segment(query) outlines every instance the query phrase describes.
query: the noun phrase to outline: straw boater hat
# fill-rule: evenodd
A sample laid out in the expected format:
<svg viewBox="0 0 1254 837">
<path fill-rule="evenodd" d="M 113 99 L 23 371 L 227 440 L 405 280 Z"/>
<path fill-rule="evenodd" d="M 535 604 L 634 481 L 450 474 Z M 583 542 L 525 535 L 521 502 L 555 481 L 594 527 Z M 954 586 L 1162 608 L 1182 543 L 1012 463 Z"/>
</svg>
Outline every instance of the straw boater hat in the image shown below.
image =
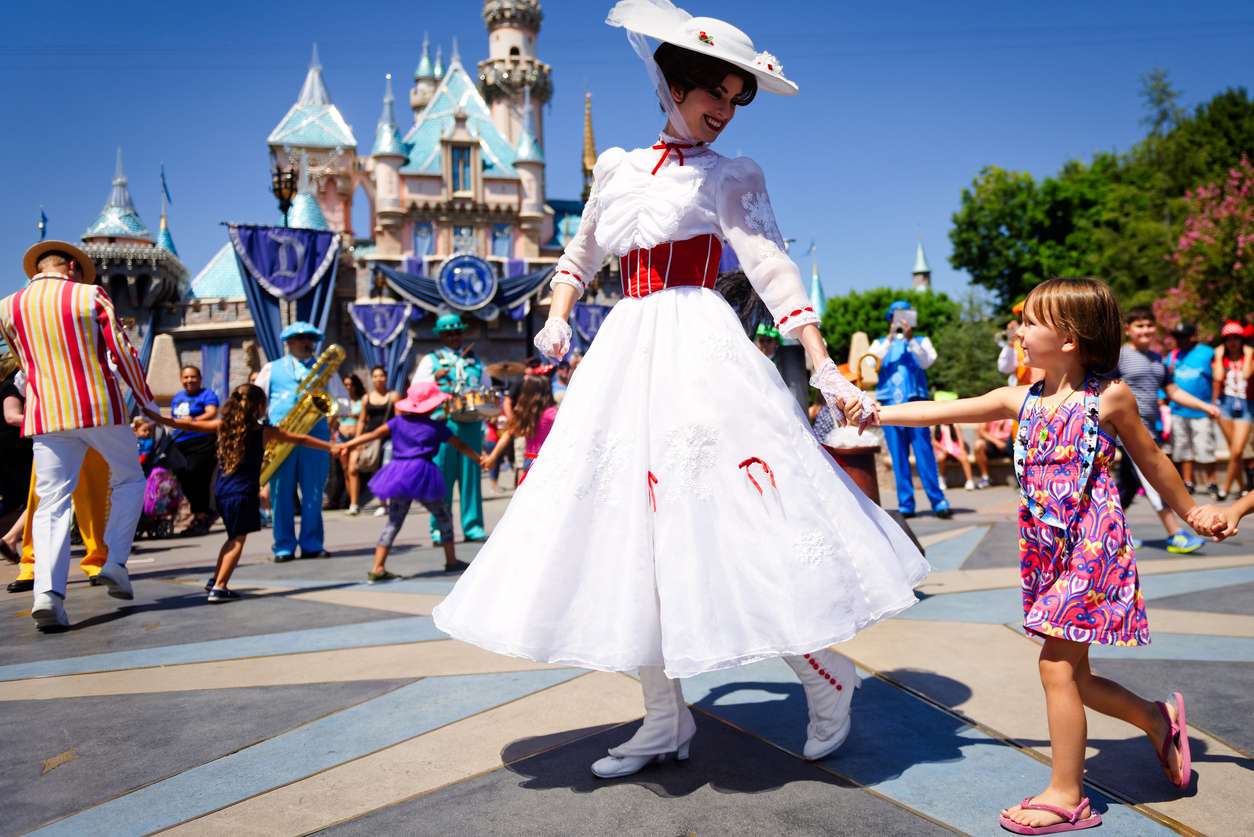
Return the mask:
<svg viewBox="0 0 1254 837">
<path fill-rule="evenodd" d="M 799 86 L 784 76 L 779 59 L 769 52 L 759 51 L 746 33 L 726 22 L 710 17 L 695 17 L 667 0 L 621 0 L 610 10 L 606 23 L 701 54 L 713 56 L 751 73 L 756 77 L 761 90 L 782 95 L 796 95 Z"/>
<path fill-rule="evenodd" d="M 76 262 L 82 272 L 84 284 L 93 284 L 96 277 L 96 271 L 93 259 L 76 246 L 67 242 L 58 240 L 47 240 L 36 243 L 28 249 L 23 258 L 23 267 L 28 279 L 38 274 L 38 262 L 45 256 L 52 254 L 59 254 Z"/>
</svg>

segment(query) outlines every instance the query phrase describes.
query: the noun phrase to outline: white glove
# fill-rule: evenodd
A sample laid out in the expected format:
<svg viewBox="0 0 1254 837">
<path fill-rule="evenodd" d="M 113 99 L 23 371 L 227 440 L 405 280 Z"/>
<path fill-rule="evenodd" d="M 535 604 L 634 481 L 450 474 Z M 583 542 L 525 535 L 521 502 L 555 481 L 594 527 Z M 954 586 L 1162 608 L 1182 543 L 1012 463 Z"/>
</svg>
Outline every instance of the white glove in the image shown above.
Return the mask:
<svg viewBox="0 0 1254 837">
<path fill-rule="evenodd" d="M 572 336 L 572 331 L 566 320 L 558 317 L 550 317 L 543 328 L 538 332 L 533 341 L 534 346 L 543 354 L 551 358 L 559 361 L 569 352 Z"/>
<path fill-rule="evenodd" d="M 873 399 L 846 379 L 840 372 L 832 360 L 828 359 L 815 373 L 810 380 L 810 385 L 820 391 L 839 426 L 845 426 L 847 422 L 842 402 L 854 397 L 861 401 L 863 410 L 858 424 L 860 433 L 878 421 L 878 408 Z"/>
</svg>

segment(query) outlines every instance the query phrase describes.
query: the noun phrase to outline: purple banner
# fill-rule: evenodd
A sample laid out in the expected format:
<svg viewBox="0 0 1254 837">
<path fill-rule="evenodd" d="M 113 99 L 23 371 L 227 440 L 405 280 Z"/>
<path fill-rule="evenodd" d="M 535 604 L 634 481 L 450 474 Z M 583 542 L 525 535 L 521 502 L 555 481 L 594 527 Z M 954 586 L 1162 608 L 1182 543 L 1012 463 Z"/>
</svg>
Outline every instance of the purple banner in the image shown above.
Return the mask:
<svg viewBox="0 0 1254 837">
<path fill-rule="evenodd" d="M 339 239 L 333 232 L 283 227 L 230 225 L 230 238 L 239 261 L 246 273 L 272 296 L 285 301 L 297 300 L 312 291 L 334 266 L 339 254 Z"/>
<path fill-rule="evenodd" d="M 369 303 L 348 305 L 350 315 L 358 331 L 374 346 L 383 347 L 394 341 L 402 332 L 415 313 L 415 307 L 408 303 Z"/>
</svg>

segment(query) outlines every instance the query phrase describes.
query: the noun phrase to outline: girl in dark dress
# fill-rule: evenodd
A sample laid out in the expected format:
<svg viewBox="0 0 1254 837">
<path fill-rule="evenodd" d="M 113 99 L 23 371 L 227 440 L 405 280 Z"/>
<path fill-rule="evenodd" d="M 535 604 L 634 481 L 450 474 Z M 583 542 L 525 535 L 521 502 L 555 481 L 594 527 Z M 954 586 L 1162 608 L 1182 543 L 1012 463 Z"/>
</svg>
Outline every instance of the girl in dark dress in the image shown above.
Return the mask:
<svg viewBox="0 0 1254 837">
<path fill-rule="evenodd" d="M 221 411 L 221 418 L 208 420 L 174 419 L 148 412 L 150 417 L 166 426 L 178 429 L 217 434 L 217 454 L 221 467 L 216 486 L 217 503 L 226 529 L 227 539 L 220 550 L 214 577 L 208 586 L 208 603 L 220 603 L 238 596 L 226 587 L 241 555 L 248 534 L 260 530 L 260 477 L 266 444 L 271 441 L 312 447 L 338 455 L 338 449 L 328 442 L 304 434 L 294 434 L 265 423 L 267 399 L 263 390 L 252 384 L 242 384 L 234 389 Z"/>
</svg>

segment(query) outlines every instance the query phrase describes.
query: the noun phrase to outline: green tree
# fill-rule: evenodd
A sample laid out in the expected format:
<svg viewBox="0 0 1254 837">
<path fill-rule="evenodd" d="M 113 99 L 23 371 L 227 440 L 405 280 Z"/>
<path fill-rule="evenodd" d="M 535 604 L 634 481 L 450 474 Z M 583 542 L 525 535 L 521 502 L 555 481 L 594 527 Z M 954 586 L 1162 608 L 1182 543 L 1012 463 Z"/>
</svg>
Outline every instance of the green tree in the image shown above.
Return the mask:
<svg viewBox="0 0 1254 837">
<path fill-rule="evenodd" d="M 959 209 L 953 214 L 951 265 L 969 273 L 974 284 L 990 291 L 998 310 L 1005 311 L 1042 279 L 1060 275 L 1091 275 L 1107 280 L 1124 306 L 1143 305 L 1164 297 L 1182 278 L 1182 265 L 1173 256 L 1190 212 L 1185 195 L 1199 185 L 1221 181 L 1243 156 L 1254 156 L 1254 103 L 1243 88 L 1226 90 L 1188 113 L 1179 108 L 1179 95 L 1163 71 L 1155 70 L 1143 77 L 1142 95 L 1146 103 L 1148 135 L 1125 153 L 1098 153 L 1088 162 L 1068 161 L 1055 176 L 1037 180 L 1029 174 L 987 166 L 961 195 Z"/>
<path fill-rule="evenodd" d="M 998 334 L 1004 331 L 1005 323 L 990 317 L 989 307 L 979 295 L 972 290 L 962 300 L 959 317 L 941 327 L 931 338 L 938 355 L 936 362 L 928 371 L 929 382 L 934 389 L 954 391 L 961 397 L 970 397 L 983 394 L 1006 384 L 1006 376 L 996 370 L 996 363 L 1000 348 L 997 341 Z"/>
<path fill-rule="evenodd" d="M 847 358 L 853 334 L 862 330 L 872 341 L 888 332 L 886 313 L 889 306 L 895 300 L 907 300 L 918 312 L 917 334 L 935 335 L 947 325 L 960 317 L 960 306 L 943 293 L 917 290 L 904 290 L 881 287 L 829 299 L 821 320 L 820 328 L 833 358 L 839 363 Z"/>
</svg>

